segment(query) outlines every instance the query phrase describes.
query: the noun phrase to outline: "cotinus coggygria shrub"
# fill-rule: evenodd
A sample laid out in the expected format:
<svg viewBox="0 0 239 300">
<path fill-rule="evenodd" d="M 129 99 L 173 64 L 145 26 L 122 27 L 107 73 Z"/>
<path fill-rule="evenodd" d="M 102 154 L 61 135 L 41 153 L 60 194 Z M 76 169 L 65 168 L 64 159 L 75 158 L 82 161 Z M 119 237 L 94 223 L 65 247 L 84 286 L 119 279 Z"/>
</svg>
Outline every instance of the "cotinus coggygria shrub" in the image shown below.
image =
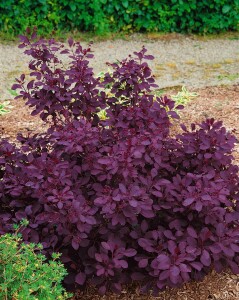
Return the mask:
<svg viewBox="0 0 239 300">
<path fill-rule="evenodd" d="M 188 129 L 182 124 L 182 134 L 175 136 L 169 133 L 173 121 L 179 117 L 175 111 L 183 107 L 175 107 L 175 102 L 165 97 L 155 97 L 151 90 L 156 86 L 146 59 L 153 59 L 144 48 L 118 63 L 109 64 L 113 72 L 105 74 L 103 81 L 95 77 L 89 63 L 92 56 L 90 48 L 84 50 L 80 44 L 70 39 L 67 46 L 52 40 L 33 40 L 23 36 L 20 48 L 26 48 L 25 53 L 31 57 L 30 67 L 32 79 L 28 81 L 23 74 L 13 87 L 33 110 L 32 115 L 38 114 L 48 125 L 47 133 L 25 136 L 19 135 L 17 145 L 2 139 L 0 146 L 0 234 L 11 232 L 13 224 L 24 218 L 28 219 L 30 225 L 21 232 L 24 240 L 42 244 L 46 255 L 50 256 L 52 252 L 61 252 L 61 259 L 69 273 L 64 282 L 69 289 L 83 287 L 87 283 L 96 285 L 102 294 L 109 290 L 119 292 L 123 284 L 139 280 L 143 291 L 152 290 L 156 293 L 167 286 L 176 287 L 187 281 L 200 279 L 213 268 L 218 272 L 228 268 L 239 274 L 239 233 L 238 222 L 239 218 L 238 191 L 239 186 L 238 167 L 233 164 L 232 150 L 236 140 L 219 122 L 209 119 Z M 108 117 L 101 121 L 97 115 L 104 108 Z M 62 65 L 61 55 L 69 55 L 68 65 Z M 110 93 L 103 92 L 106 86 L 110 89 Z"/>
</svg>

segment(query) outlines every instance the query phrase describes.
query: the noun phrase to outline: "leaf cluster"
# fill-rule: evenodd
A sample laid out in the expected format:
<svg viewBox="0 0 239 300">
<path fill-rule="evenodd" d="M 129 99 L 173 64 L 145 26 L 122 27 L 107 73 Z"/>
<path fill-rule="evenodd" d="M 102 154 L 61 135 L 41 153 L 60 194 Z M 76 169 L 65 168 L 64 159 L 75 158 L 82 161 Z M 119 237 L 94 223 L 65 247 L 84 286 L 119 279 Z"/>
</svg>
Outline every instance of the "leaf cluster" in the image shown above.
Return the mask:
<svg viewBox="0 0 239 300">
<path fill-rule="evenodd" d="M 58 299 L 60 300 L 67 299 L 71 296 L 67 294 L 61 284 L 61 282 L 67 273 L 62 263 L 59 262 L 59 255 L 55 253 L 52 253 L 53 260 L 46 262 L 46 257 L 40 253 L 35 253 L 43 248 L 40 244 L 31 243 L 25 244 L 22 240 L 21 234 L 18 233 L 22 226 L 28 224 L 22 220 L 21 226 L 15 226 L 16 233 L 11 234 L 0 235 L 0 298 L 5 300 L 10 299 L 17 299 L 21 300 L 30 299 L 40 300 L 51 299 L 53 300 Z"/>
<path fill-rule="evenodd" d="M 191 100 L 198 96 L 198 94 L 194 92 L 190 92 L 185 86 L 183 86 L 181 91 L 180 91 L 175 95 L 172 96 L 172 99 L 178 104 L 184 105 L 188 104 Z"/>
<path fill-rule="evenodd" d="M 6 101 L 7 100 L 3 101 L 0 101 L 0 116 L 5 114 L 9 112 L 9 110 L 12 106 L 10 105 L 10 101 Z"/>
</svg>

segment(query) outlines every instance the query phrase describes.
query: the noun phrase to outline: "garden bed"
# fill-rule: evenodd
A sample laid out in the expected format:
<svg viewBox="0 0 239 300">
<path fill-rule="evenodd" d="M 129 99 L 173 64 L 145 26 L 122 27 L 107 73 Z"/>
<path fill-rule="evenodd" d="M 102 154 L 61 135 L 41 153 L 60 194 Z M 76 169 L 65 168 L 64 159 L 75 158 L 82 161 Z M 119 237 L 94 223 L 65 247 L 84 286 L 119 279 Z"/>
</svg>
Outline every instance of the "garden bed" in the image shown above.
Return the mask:
<svg viewBox="0 0 239 300">
<path fill-rule="evenodd" d="M 216 40 L 204 42 L 190 38 L 182 39 L 178 37 L 169 40 L 155 41 L 152 39 L 147 43 L 146 48 L 157 57 L 155 60 L 150 62 L 159 89 L 165 89 L 163 91 L 159 90 L 159 94 L 167 94 L 169 97 L 176 94 L 180 91 L 182 86 L 186 84 L 186 87 L 190 93 L 194 92 L 198 96 L 187 103 L 185 110 L 180 112 L 181 119 L 179 122 L 174 120 L 173 114 L 170 112 L 172 118 L 173 124 L 170 135 L 174 136 L 181 131 L 179 124 L 182 123 L 189 128 L 191 123 L 200 123 L 204 120 L 213 118 L 222 121 L 227 130 L 235 134 L 239 141 L 239 135 L 238 131 L 239 119 L 238 115 L 239 107 L 239 102 L 238 95 L 239 89 L 237 69 L 238 65 L 238 54 L 236 45 L 239 41 L 235 40 L 231 40 L 229 44 L 228 41 Z M 197 299 L 201 300 L 212 299 L 229 299 L 227 300 L 239 299 L 238 276 L 234 275 L 229 271 L 217 274 L 212 270 L 209 275 L 201 282 L 192 282 L 185 284 L 181 289 L 166 289 L 166 291 L 160 293 L 158 297 L 144 296 L 140 295 L 140 287 L 135 282 L 133 286 L 124 287 L 120 296 L 110 293 L 103 297 L 97 296 L 97 291 L 89 285 L 84 292 L 79 292 L 75 294 L 74 300 L 81 299 L 143 299 L 165 299 L 169 300 L 188 299 Z M 29 108 L 25 106 L 23 100 L 19 99 L 18 101 L 11 101 L 12 107 L 10 113 L 0 117 L 0 127 L 1 137 L 9 139 L 12 143 L 16 142 L 16 134 L 20 132 L 25 135 L 32 134 L 39 132 L 46 132 L 46 126 L 38 116 L 31 117 Z M 3 89 L 2 100 L 13 98 L 16 92 L 10 89 L 10 87 L 15 77 L 18 77 L 19 73 L 23 72 L 29 75 L 29 71 L 27 71 L 27 65 L 26 60 L 19 60 L 22 55 L 16 47 L 14 46 L 7 51 L 9 45 L 2 48 L 0 46 L 0 50 L 6 47 L 4 52 L 8 53 L 5 60 L 0 63 L 3 66 L 0 78 L 0 80 L 2 75 L 2 85 L 0 85 L 0 89 Z M 105 44 L 99 43 L 94 45 L 93 49 L 95 52 L 95 59 L 91 61 L 92 65 L 96 74 L 105 68 L 104 62 L 108 60 L 121 59 L 120 55 L 132 53 L 132 49 L 137 49 L 142 47 L 142 40 L 132 40 L 125 43 L 121 41 L 113 42 L 109 41 Z M 230 144 L 230 137 L 226 136 L 222 129 L 220 137 L 217 132 L 216 134 L 217 140 L 212 139 L 210 144 L 213 150 L 220 152 L 224 152 L 224 144 L 227 149 L 227 140 Z M 226 173 L 227 179 L 226 183 L 229 187 L 229 192 L 232 196 L 229 200 L 235 199 L 236 195 L 234 191 L 237 183 L 237 168 L 234 168 L 234 173 L 230 171 Z M 187 212 L 187 206 L 191 204 L 191 198 L 182 198 L 183 193 L 182 192 L 181 187 L 183 188 L 188 184 L 183 184 L 178 190 L 178 194 L 174 198 L 171 208 L 174 212 L 174 206 L 181 196 L 182 199 L 183 211 Z M 66 246 L 78 251 L 77 253 L 82 260 L 84 256 L 83 248 L 79 248 L 78 240 L 74 240 L 76 236 L 74 231 L 70 231 L 72 239 L 71 243 L 66 242 Z M 202 142 L 202 148 L 203 152 L 204 142 L 207 139 L 205 135 L 196 136 L 191 133 L 190 132 L 185 141 L 182 137 L 182 143 L 186 145 L 191 142 L 197 144 L 198 140 Z M 161 120 L 161 115 L 156 115 L 155 120 L 156 127 L 152 127 L 151 124 L 152 121 L 144 110 L 142 110 L 144 114 L 142 119 L 143 121 L 148 120 L 148 126 L 149 130 L 153 135 L 157 136 L 157 133 L 152 132 L 152 129 L 161 126 L 159 120 Z M 221 220 L 220 215 L 216 209 L 214 215 L 216 221 L 213 225 L 213 231 L 219 238 L 219 242 L 221 239 L 221 228 L 218 223 Z M 88 131 L 84 129 L 79 136 L 78 128 L 72 128 L 75 137 L 83 138 L 87 141 L 92 139 L 93 145 L 98 136 L 96 135 L 91 139 L 92 136 L 84 135 L 88 133 Z M 131 258 L 138 244 L 141 248 L 141 251 L 151 252 L 146 248 L 143 242 L 148 239 L 141 238 L 136 246 L 133 242 L 132 247 L 134 249 L 126 249 L 130 251 L 125 256 Z M 184 158 L 191 157 L 186 154 L 191 152 L 190 147 L 183 149 L 183 159 L 178 161 L 177 170 L 180 169 L 181 165 L 188 170 L 187 164 L 184 164 Z M 223 173 L 225 167 L 227 170 L 227 164 L 223 163 L 222 156 L 216 157 L 216 162 L 213 166 L 217 172 L 218 171 L 218 166 Z M 201 237 L 197 233 L 193 231 L 194 224 L 189 217 L 187 227 L 189 235 L 193 237 L 197 236 L 200 241 Z M 203 250 L 200 260 L 204 266 L 209 267 L 211 265 L 211 260 L 207 258 L 208 252 Z M 207 162 L 208 156 L 211 157 L 210 151 L 200 158 L 198 163 L 200 173 L 201 166 L 208 166 Z M 90 198 L 90 195 L 94 187 L 89 185 L 86 189 L 85 193 L 89 193 L 87 199 L 96 200 L 96 205 L 101 205 L 100 198 Z M 171 150 L 175 153 L 178 146 L 177 142 L 172 144 L 164 144 L 167 146 L 164 149 L 166 154 Z M 103 153 L 102 160 L 98 163 L 105 165 L 105 159 L 107 158 L 107 165 L 108 163 L 108 156 L 107 156 L 108 150 L 101 152 L 101 144 L 99 144 L 99 153 Z M 235 163 L 239 165 L 239 145 L 237 141 L 234 150 Z M 89 152 L 89 156 L 87 156 L 86 161 L 94 161 L 98 156 L 91 156 L 93 152 L 90 146 L 89 151 L 85 148 L 84 155 Z M 100 186 L 104 187 L 105 184 L 112 186 L 116 185 L 114 181 L 104 181 L 101 186 L 102 179 L 99 178 Z M 78 278 L 72 283 L 82 284 L 82 270 L 76 270 L 81 272 L 76 277 Z M 218 208 L 221 208 L 220 195 L 217 193 L 213 195 L 213 200 L 217 202 L 219 201 Z M 55 101 L 49 101 L 52 105 L 52 112 L 53 116 L 59 107 L 54 106 Z M 235 229 L 236 219 L 234 225 L 230 225 L 233 233 L 233 239 L 237 238 Z M 48 196 L 49 192 L 53 191 L 52 185 L 49 185 L 47 192 L 44 196 L 44 201 Z M 139 255 L 140 263 L 139 268 L 144 268 L 145 261 Z M 234 245 L 236 248 L 232 255 L 226 252 L 226 263 L 228 258 L 227 256 L 232 256 L 237 252 L 239 252 L 238 248 Z M 119 266 L 118 274 L 121 276 L 121 269 L 125 267 L 126 263 L 123 265 L 115 266 L 117 270 Z M 67 155 L 66 162 L 70 161 L 75 155 L 68 155 L 69 148 L 66 153 Z M 100 214 L 97 219 L 98 225 L 105 221 Z M 200 212 L 201 208 L 192 208 L 192 211 L 196 210 L 195 216 L 197 221 L 198 212 Z M 69 223 L 73 222 L 71 213 L 66 213 Z M 204 221 L 199 224 L 197 230 L 203 231 Z M 64 140 L 68 133 L 65 129 L 62 132 L 62 139 Z M 117 291 L 122 289 L 117 287 L 118 279 L 116 276 L 114 282 Z M 63 205 L 60 201 L 57 205 L 57 211 L 62 209 Z M 26 194 L 25 189 L 19 198 L 21 202 L 25 196 Z M 101 243 L 104 248 L 108 251 L 110 246 L 106 243 Z M 43 171 L 47 171 L 46 175 L 47 181 L 51 176 L 51 170 L 49 173 L 47 169 Z M 130 276 L 133 268 L 127 264 L 128 271 Z M 17 175 L 21 179 L 25 177 L 25 173 L 24 172 Z M 206 211 L 210 211 L 208 208 L 209 202 L 204 202 Z M 147 86 L 143 86 L 138 85 L 140 90 L 148 89 Z M 118 132 L 119 131 L 112 129 L 113 136 L 117 136 Z M 101 273 L 97 273 L 93 276 L 100 277 L 102 274 L 102 268 L 100 267 Z M 204 275 L 203 271 L 209 272 L 210 268 L 204 268 L 204 270 L 199 274 Z M 105 238 L 101 236 L 96 239 L 100 241 L 105 241 Z M 172 279 L 172 283 L 175 283 L 175 279 L 177 275 L 173 274 Z M 227 271 L 226 266 L 231 267 L 230 264 L 224 264 L 224 259 L 223 261 L 223 265 Z M 30 182 L 34 176 L 34 174 L 29 173 Z M 115 81 L 119 74 L 117 73 L 112 77 Z M 126 186 L 131 180 L 126 176 Z M 59 240 L 59 244 L 61 247 L 64 243 L 63 240 Z M 73 271 L 70 268 L 74 268 L 74 263 L 69 267 L 69 272 Z M 131 108 L 127 111 L 129 118 L 131 115 Z M 192 173 L 198 174 L 197 171 L 192 168 Z M 207 196 L 202 188 L 202 196 Z M 188 272 L 182 264 L 183 272 Z M 164 106 L 164 101 L 168 101 L 167 98 L 161 100 Z M 75 99 L 73 94 L 68 98 L 71 99 Z M 210 180 L 212 174 L 209 171 L 208 175 Z M 116 46 L 120 43 L 124 48 L 118 47 Z M 223 176 L 220 172 L 219 177 L 224 180 Z M 88 116 L 83 106 L 82 111 Z M 6 152 L 7 161 L 10 153 Z M 22 185 L 29 187 L 28 186 L 28 181 Z M 107 289 L 103 286 L 102 294 Z M 108 190 L 106 190 L 104 195 L 108 196 Z M 95 237 L 91 236 L 89 238 L 95 241 Z M 122 145 L 125 146 L 125 141 L 122 139 Z M 232 268 L 237 274 L 239 271 L 235 271 L 238 268 Z M 164 128 L 160 127 L 160 129 L 164 134 Z M 72 134 L 68 139 L 72 142 Z M 60 180 L 59 183 L 60 188 L 62 187 L 62 183 Z M 198 265 L 194 266 L 195 270 L 198 270 Z M 141 82 L 141 77 L 137 77 L 139 81 L 138 83 Z M 228 43 L 228 48 L 222 45 Z M 132 65 L 127 67 L 132 71 Z M 212 120 L 208 120 L 209 124 L 214 122 Z M 78 144 L 84 144 L 79 139 Z M 138 165 L 137 159 L 135 165 L 136 169 Z M 159 282 L 160 286 L 159 288 L 162 288 L 162 282 Z M 55 156 L 54 159 L 49 161 L 55 163 Z M 163 110 L 162 113 L 162 122 L 166 120 L 163 119 Z M 80 180 L 84 174 L 80 173 Z M 146 217 L 142 209 L 142 216 Z M 148 170 L 146 167 L 146 173 L 142 174 L 148 174 Z M 165 235 L 169 239 L 168 243 L 173 241 Z M 79 162 L 74 162 L 77 167 Z M 78 114 L 75 110 L 72 114 Z M 133 124 L 137 128 L 137 122 Z M 128 224 L 131 224 L 132 220 L 131 218 Z M 236 266 L 239 260 L 235 260 Z M 173 268 L 169 268 L 171 273 L 171 269 L 175 273 Z M 150 198 L 154 199 L 153 193 Z M 77 76 L 77 82 L 81 82 L 78 78 Z M 141 108 L 143 102 L 138 106 Z M 169 137 L 170 142 L 174 140 Z M 150 151 L 153 149 L 145 147 Z M 153 173 L 149 176 L 155 177 Z M 91 218 L 90 222 L 96 220 Z M 131 99 L 138 99 L 136 96 Z M 56 146 L 56 152 L 58 151 L 57 144 Z M 51 138 L 47 136 L 47 141 Z M 186 175 L 182 171 L 180 174 Z M 169 199 L 166 195 L 164 199 Z M 165 216 L 171 217 L 167 213 Z M 37 94 L 34 98 L 38 99 Z M 139 154 L 135 153 L 138 155 L 134 157 L 136 159 Z M 136 53 L 136 55 L 141 55 L 140 53 Z M 75 150 L 75 146 L 73 145 L 73 150 Z M 38 176 L 36 181 L 38 185 Z M 117 234 L 120 232 L 117 228 Z M 161 259 L 159 254 L 158 259 L 159 260 Z M 229 82 L 224 81 L 226 78 Z M 112 88 L 111 92 L 115 93 Z M 230 222 L 229 218 L 226 223 Z M 221 250 L 226 251 L 223 247 Z M 72 44 L 70 40 L 68 44 Z M 88 78 L 85 82 L 89 82 Z M 52 85 L 48 86 L 52 89 Z M 133 101 L 130 105 L 134 105 Z M 165 122 L 166 128 L 167 126 L 167 122 Z M 111 157 L 115 157 L 113 153 Z M 14 190 L 10 186 L 11 191 Z M 188 191 L 185 195 L 189 195 Z M 166 219 L 162 219 L 163 223 Z M 205 224 L 209 224 L 207 220 Z M 145 232 L 143 228 L 141 232 Z M 232 245 L 230 241 L 228 245 Z M 71 110 L 70 105 L 68 110 Z M 234 143 L 233 137 L 231 140 Z M 33 202 L 36 200 L 33 197 Z M 123 244 L 122 249 L 125 249 Z M 4 206 L 8 208 L 11 206 Z M 173 251 L 169 249 L 170 253 Z M 193 276 L 190 278 L 197 278 Z M 90 277 L 88 282 L 92 279 Z M 89 104 L 87 99 L 86 103 Z M 166 247 L 172 246 L 171 244 Z M 137 117 L 137 114 L 133 116 Z M 119 140 L 115 140 L 119 143 Z M 204 200 L 208 201 L 208 198 Z M 170 218 L 166 220 L 172 220 Z M 82 105 L 75 103 L 73 104 Z M 92 173 L 94 178 L 97 180 Z M 133 132 L 132 137 L 134 137 Z M 202 205 L 200 201 L 198 202 Z M 168 222 L 164 224 L 169 224 Z M 116 243 L 115 246 L 118 247 Z M 167 284 L 163 286 L 168 286 Z"/>
</svg>

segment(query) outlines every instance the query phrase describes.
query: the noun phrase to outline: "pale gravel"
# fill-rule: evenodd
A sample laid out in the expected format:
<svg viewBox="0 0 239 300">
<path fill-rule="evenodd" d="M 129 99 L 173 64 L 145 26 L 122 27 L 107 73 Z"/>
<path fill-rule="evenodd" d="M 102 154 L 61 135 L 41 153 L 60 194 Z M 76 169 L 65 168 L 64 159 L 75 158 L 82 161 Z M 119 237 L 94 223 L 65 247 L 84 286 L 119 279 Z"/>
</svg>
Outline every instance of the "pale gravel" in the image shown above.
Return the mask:
<svg viewBox="0 0 239 300">
<path fill-rule="evenodd" d="M 222 39 L 218 38 L 205 40 L 189 36 L 165 39 L 148 39 L 136 36 L 129 40 L 119 40 L 98 42 L 94 43 L 92 47 L 95 57 L 91 62 L 91 64 L 96 74 L 101 71 L 106 71 L 108 68 L 104 62 L 114 62 L 124 58 L 135 51 L 139 51 L 143 45 L 148 49 L 148 54 L 152 54 L 156 57 L 150 64 L 160 89 L 171 87 L 184 85 L 189 88 L 198 88 L 206 86 L 229 84 L 235 84 L 239 83 L 239 39 L 231 40 L 227 38 Z M 23 50 L 18 48 L 16 44 L 0 44 L 0 100 L 13 98 L 9 90 L 14 82 L 14 78 L 19 76 L 22 72 L 27 73 L 28 71 L 27 66 L 29 57 L 23 54 Z M 87 43 L 83 42 L 82 45 L 87 47 Z"/>
</svg>

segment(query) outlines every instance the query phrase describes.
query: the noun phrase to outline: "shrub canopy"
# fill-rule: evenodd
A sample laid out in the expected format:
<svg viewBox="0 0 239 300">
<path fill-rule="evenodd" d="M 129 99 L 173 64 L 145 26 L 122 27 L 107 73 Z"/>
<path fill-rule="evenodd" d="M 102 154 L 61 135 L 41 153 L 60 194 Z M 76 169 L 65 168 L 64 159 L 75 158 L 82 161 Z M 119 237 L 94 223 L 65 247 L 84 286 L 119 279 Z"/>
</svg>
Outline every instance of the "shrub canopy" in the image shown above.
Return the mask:
<svg viewBox="0 0 239 300">
<path fill-rule="evenodd" d="M 45 133 L 18 137 L 19 146 L 2 139 L 0 144 L 0 234 L 11 232 L 13 224 L 24 218 L 28 219 L 30 226 L 22 231 L 23 240 L 43 244 L 45 254 L 49 255 L 54 251 L 62 253 L 61 259 L 70 273 L 65 279 L 66 286 L 73 288 L 89 282 L 99 287 L 99 291 L 103 294 L 109 289 L 119 293 L 123 284 L 133 281 L 142 281 L 143 292 L 153 288 L 156 293 L 167 286 L 174 287 L 193 279 L 200 279 L 213 268 L 219 272 L 227 268 L 238 274 L 239 232 L 238 224 L 239 214 L 238 196 L 239 187 L 238 166 L 233 164 L 232 150 L 236 140 L 220 123 L 211 118 L 189 128 L 182 124 L 182 133 L 174 136 L 169 132 L 173 122 L 179 118 L 175 110 L 182 109 L 182 105 L 175 107 L 175 102 L 166 97 L 155 97 L 152 93 L 155 83 L 146 60 L 154 58 L 144 48 L 120 62 L 110 64 L 114 72 L 105 74 L 103 82 L 93 74 L 88 62 L 92 57 L 90 47 L 84 50 L 80 43 L 69 40 L 68 46 L 51 40 L 32 41 L 23 36 L 21 46 L 32 59 L 29 65 L 32 80 L 28 81 L 23 74 L 13 88 L 20 90 L 20 95 L 33 110 L 32 114 L 39 114 L 43 121 L 48 122 L 49 130 Z M 70 59 L 69 65 L 65 66 L 61 63 L 60 55 L 68 55 Z M 104 108 L 106 112 L 106 119 L 100 120 L 97 113 Z M 110 93 L 103 92 L 106 86 Z"/>
</svg>

